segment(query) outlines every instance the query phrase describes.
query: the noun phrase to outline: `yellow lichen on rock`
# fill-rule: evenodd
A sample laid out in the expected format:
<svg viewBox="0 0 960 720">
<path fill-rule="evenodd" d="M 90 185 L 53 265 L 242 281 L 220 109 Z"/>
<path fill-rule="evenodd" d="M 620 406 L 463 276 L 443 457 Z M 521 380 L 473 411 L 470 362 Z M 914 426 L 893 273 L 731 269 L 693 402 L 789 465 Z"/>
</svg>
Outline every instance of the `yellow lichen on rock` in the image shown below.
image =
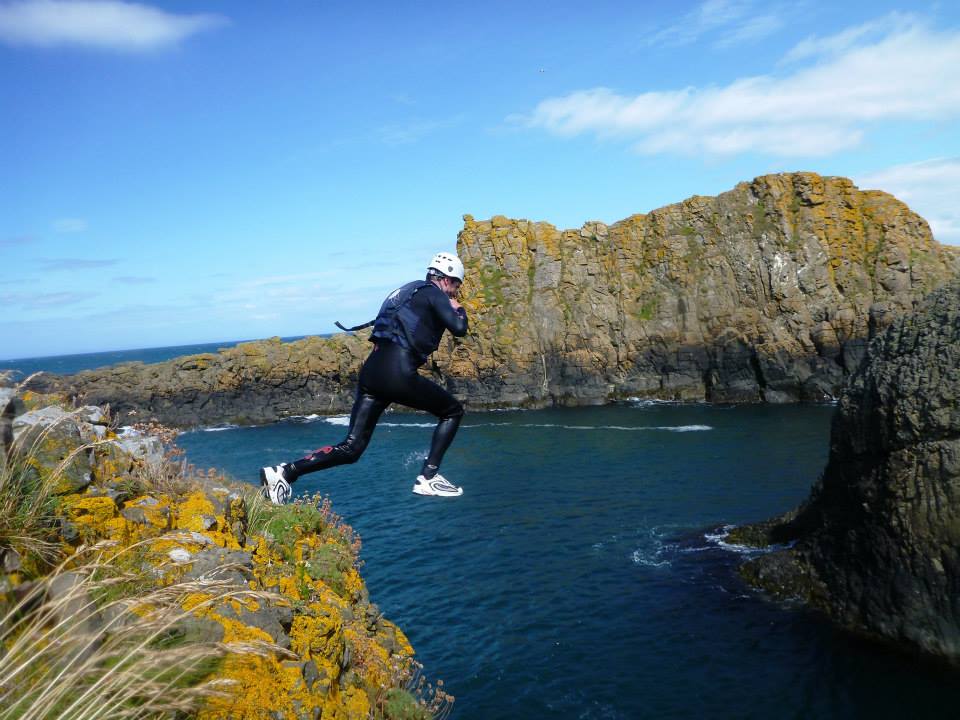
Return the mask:
<svg viewBox="0 0 960 720">
<path fill-rule="evenodd" d="M 309 720 L 319 718 L 365 719 L 386 690 L 402 684 L 413 653 L 407 638 L 370 603 L 358 566 L 359 539 L 330 510 L 328 503 L 305 503 L 279 507 L 257 501 L 253 520 L 247 508 L 251 490 L 236 485 L 212 486 L 203 476 L 156 485 L 141 458 L 126 455 L 116 444 L 81 451 L 91 479 L 74 476 L 73 491 L 60 494 L 55 505 L 67 554 L 76 557 L 95 545 L 118 574 L 114 595 L 135 586 L 192 588 L 177 601 L 184 614 L 181 642 L 215 642 L 239 652 L 228 652 L 204 677 L 221 691 L 208 699 L 197 717 L 213 720 L 273 717 Z M 57 462 L 81 444 L 80 436 L 67 433 L 45 452 Z M 127 610 L 142 620 L 154 612 L 154 605 L 133 600 Z M 23 582 L 22 572 L 6 574 L 6 587 L 12 588 Z M 34 471 L 49 472 L 49 459 Z M 24 571 L 35 574 L 31 564 Z"/>
</svg>

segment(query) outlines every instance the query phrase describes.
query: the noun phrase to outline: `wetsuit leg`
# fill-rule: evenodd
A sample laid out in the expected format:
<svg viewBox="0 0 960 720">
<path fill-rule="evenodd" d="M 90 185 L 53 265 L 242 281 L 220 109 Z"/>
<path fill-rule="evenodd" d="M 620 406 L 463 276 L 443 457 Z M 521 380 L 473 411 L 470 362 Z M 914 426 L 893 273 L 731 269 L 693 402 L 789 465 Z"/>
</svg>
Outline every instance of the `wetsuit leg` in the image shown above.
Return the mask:
<svg viewBox="0 0 960 720">
<path fill-rule="evenodd" d="M 373 354 L 361 373 L 361 384 L 371 388 L 377 396 L 417 409 L 427 411 L 439 418 L 431 443 L 430 451 L 424 463 L 422 472 L 427 479 L 435 475 L 446 451 L 454 439 L 464 413 L 463 405 L 445 389 L 417 373 L 417 364 L 408 352 L 390 343 L 385 343 Z"/>
<path fill-rule="evenodd" d="M 440 419 L 434 430 L 428 455 L 424 462 L 421 473 L 428 479 L 436 474 L 446 451 L 452 443 L 464 414 L 463 406 L 445 389 L 418 374 L 412 391 L 413 395 L 408 402 L 400 401 L 410 406 L 433 413 Z"/>
<path fill-rule="evenodd" d="M 292 474 L 291 482 L 301 475 L 340 465 L 356 462 L 367 447 L 380 415 L 390 403 L 378 398 L 366 391 L 361 384 L 351 414 L 351 420 L 346 438 L 335 446 L 326 446 L 291 464 L 288 474 Z"/>
</svg>

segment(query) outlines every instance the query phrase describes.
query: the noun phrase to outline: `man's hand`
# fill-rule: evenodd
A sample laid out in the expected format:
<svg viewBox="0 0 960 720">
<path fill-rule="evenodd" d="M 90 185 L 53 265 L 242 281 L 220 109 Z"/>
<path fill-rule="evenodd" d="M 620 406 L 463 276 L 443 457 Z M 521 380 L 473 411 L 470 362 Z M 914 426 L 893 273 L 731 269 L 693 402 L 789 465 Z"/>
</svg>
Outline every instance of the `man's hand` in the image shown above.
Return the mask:
<svg viewBox="0 0 960 720">
<path fill-rule="evenodd" d="M 460 303 L 454 298 L 450 296 L 449 300 L 452 307 L 456 310 L 460 309 L 462 307 Z"/>
</svg>

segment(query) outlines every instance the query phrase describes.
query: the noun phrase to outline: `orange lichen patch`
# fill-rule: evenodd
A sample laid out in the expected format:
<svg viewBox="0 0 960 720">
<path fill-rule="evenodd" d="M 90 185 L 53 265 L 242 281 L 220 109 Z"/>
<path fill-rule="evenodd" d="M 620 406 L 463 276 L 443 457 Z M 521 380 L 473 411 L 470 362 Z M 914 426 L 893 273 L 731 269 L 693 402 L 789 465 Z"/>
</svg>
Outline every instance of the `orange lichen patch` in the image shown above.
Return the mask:
<svg viewBox="0 0 960 720">
<path fill-rule="evenodd" d="M 344 648 L 344 635 L 343 622 L 340 615 L 317 603 L 311 603 L 310 608 L 312 615 L 299 615 L 295 617 L 290 632 L 291 650 L 305 660 L 314 659 L 322 659 L 338 664 L 342 661 Z"/>
<path fill-rule="evenodd" d="M 392 631 L 396 640 L 400 654 L 412 657 L 415 653 L 414 649 L 406 635 L 400 628 L 390 621 L 385 620 L 381 620 L 381 623 Z"/>
<path fill-rule="evenodd" d="M 329 701 L 324 706 L 322 717 L 326 720 L 360 720 L 365 720 L 370 717 L 371 705 L 369 698 L 364 691 L 351 687 L 339 693 L 332 692 Z"/>
<path fill-rule="evenodd" d="M 214 505 L 203 491 L 199 490 L 190 493 L 177 504 L 176 511 L 175 528 L 198 531 L 206 530 L 208 529 L 203 516 L 212 517 L 216 516 Z M 222 522 L 222 516 L 216 519 Z"/>
<path fill-rule="evenodd" d="M 63 509 L 68 519 L 88 529 L 95 531 L 101 531 L 97 534 L 106 534 L 106 525 L 117 517 L 117 507 L 115 503 L 110 497 L 102 496 L 91 496 L 71 495 L 65 497 L 63 501 Z"/>
<path fill-rule="evenodd" d="M 170 500 L 168 497 L 162 496 L 143 495 L 125 503 L 124 508 L 137 508 L 143 511 L 144 516 L 148 523 L 152 526 L 159 529 L 166 529 L 169 524 Z"/>
<path fill-rule="evenodd" d="M 295 718 L 300 717 L 313 717 L 315 711 L 323 706 L 323 697 L 310 692 L 305 682 L 301 665 L 295 662 L 283 662 L 275 657 L 253 657 L 246 655 L 228 655 L 219 677 L 231 682 L 227 697 L 213 697 L 198 715 L 198 720 L 240 720 L 269 717 Z M 329 717 L 324 711 L 322 717 Z"/>
<path fill-rule="evenodd" d="M 365 588 L 365 584 L 359 573 L 355 568 L 350 568 L 344 575 L 344 583 L 348 593 L 352 598 L 358 598 L 362 595 Z"/>
<path fill-rule="evenodd" d="M 227 643 L 236 642 L 240 643 L 257 642 L 273 643 L 275 639 L 271 637 L 269 633 L 259 628 L 247 625 L 235 618 L 225 616 L 218 612 L 218 605 L 213 603 L 213 596 L 207 593 L 198 592 L 189 594 L 181 604 L 184 610 L 191 612 L 194 616 L 211 620 L 220 624 L 224 630 L 223 641 Z M 237 613 L 246 606 L 247 601 L 235 598 L 227 601 L 233 611 Z M 254 611 L 259 606 L 254 602 L 254 608 L 246 607 Z"/>
<path fill-rule="evenodd" d="M 376 687 L 384 686 L 391 680 L 391 669 L 390 654 L 387 649 L 378 643 L 376 637 L 368 634 L 365 630 L 347 626 L 344 630 L 344 636 L 351 650 L 351 667 L 364 676 L 365 680 Z"/>
</svg>

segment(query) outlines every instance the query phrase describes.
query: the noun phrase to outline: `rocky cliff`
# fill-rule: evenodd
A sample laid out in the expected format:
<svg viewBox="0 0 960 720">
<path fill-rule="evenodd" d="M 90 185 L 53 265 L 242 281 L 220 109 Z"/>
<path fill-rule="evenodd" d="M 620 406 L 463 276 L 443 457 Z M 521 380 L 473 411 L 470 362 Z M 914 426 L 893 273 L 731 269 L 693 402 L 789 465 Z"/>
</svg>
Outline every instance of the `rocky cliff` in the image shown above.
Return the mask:
<svg viewBox="0 0 960 720">
<path fill-rule="evenodd" d="M 441 692 L 424 694 L 414 683 L 418 670 L 407 637 L 372 604 L 359 570 L 359 537 L 331 511 L 329 503 L 308 497 L 288 506 L 271 506 L 251 487 L 234 483 L 214 471 L 199 471 L 170 460 L 165 438 L 142 432 L 119 434 L 109 415 L 93 405 L 70 411 L 56 404 L 57 398 L 29 393 L 0 396 L 0 409 L 11 409 L 13 440 L 0 456 L 0 630 L 4 643 L 0 664 L 0 686 L 12 717 L 93 717 L 107 704 L 113 717 L 190 717 L 205 720 L 236 720 L 266 718 L 365 720 L 369 717 L 424 720 L 448 714 L 453 699 Z"/>
<path fill-rule="evenodd" d="M 869 345 L 864 362 L 849 379 L 832 422 L 830 460 L 807 505 L 776 521 L 735 531 L 732 539 L 748 542 L 795 542 L 792 548 L 763 556 L 742 569 L 748 580 L 781 596 L 799 596 L 822 610 L 841 625 L 960 663 L 960 281 L 954 281 L 932 294 L 915 314 L 899 319 Z"/>
<path fill-rule="evenodd" d="M 847 179 L 797 173 L 761 177 L 714 197 L 697 197 L 609 225 L 591 221 L 578 230 L 559 230 L 546 223 L 496 217 L 483 222 L 466 215 L 457 248 L 468 269 L 463 301 L 470 315 L 471 333 L 463 339 L 446 338 L 429 369 L 472 408 L 600 403 L 628 396 L 730 402 L 819 400 L 837 395 L 845 374 L 858 364 L 868 340 L 927 293 L 960 271 L 960 255 L 935 242 L 925 221 L 887 193 L 859 190 Z M 287 415 L 346 411 L 366 345 L 361 337 L 338 336 L 331 339 L 246 344 L 217 354 L 183 358 L 160 365 L 126 365 L 77 375 L 54 385 L 88 402 L 110 402 L 118 411 L 181 426 L 220 422 L 267 422 Z"/>
</svg>

